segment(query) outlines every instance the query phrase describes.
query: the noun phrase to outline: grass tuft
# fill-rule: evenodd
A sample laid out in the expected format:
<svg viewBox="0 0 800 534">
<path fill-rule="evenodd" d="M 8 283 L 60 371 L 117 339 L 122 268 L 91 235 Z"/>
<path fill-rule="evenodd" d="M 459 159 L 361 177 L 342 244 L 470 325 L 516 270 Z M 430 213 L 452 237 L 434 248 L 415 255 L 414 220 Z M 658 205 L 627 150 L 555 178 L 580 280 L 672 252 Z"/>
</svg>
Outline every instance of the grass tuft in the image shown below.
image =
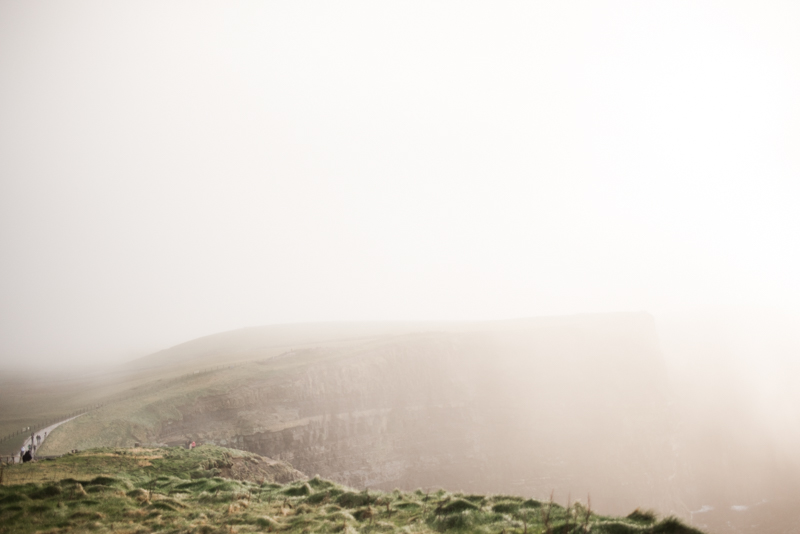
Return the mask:
<svg viewBox="0 0 800 534">
<path fill-rule="evenodd" d="M 478 510 L 478 506 L 471 502 L 463 499 L 456 499 L 438 508 L 437 511 L 439 514 L 446 515 L 460 513 L 465 511 Z"/>
<path fill-rule="evenodd" d="M 370 496 L 366 493 L 345 492 L 339 496 L 336 503 L 345 508 L 358 508 L 367 505 L 371 500 Z"/>
<path fill-rule="evenodd" d="M 4 506 L 8 504 L 30 501 L 31 499 L 28 495 L 20 493 L 13 493 L 0 497 L 0 506 Z"/>
<path fill-rule="evenodd" d="M 84 484 L 84 486 L 101 485 L 108 486 L 112 486 L 120 482 L 117 478 L 105 476 L 99 476 L 94 478 L 90 481 Z"/>
<path fill-rule="evenodd" d="M 271 517 L 267 516 L 263 516 L 256 519 L 255 524 L 262 529 L 274 529 L 278 528 L 279 524 L 276 520 Z"/>
<path fill-rule="evenodd" d="M 295 496 L 306 496 L 311 494 L 312 492 L 311 486 L 307 483 L 297 486 L 290 486 L 283 491 L 284 495 Z"/>
<path fill-rule="evenodd" d="M 320 492 L 309 496 L 305 501 L 307 503 L 316 505 L 330 500 L 331 496 L 329 492 L 325 491 L 326 492 Z"/>
<path fill-rule="evenodd" d="M 43 499 L 60 495 L 62 492 L 62 488 L 57 485 L 48 485 L 39 490 L 34 492 L 29 495 L 31 499 Z"/>
<path fill-rule="evenodd" d="M 544 505 L 541 502 L 533 499 L 528 499 L 521 504 L 521 507 L 528 508 L 540 508 Z"/>
<path fill-rule="evenodd" d="M 322 479 L 318 476 L 315 476 L 314 478 L 308 481 L 309 486 L 310 486 L 315 490 L 319 491 L 319 490 L 335 488 L 335 483 Z"/>
<path fill-rule="evenodd" d="M 500 502 L 492 505 L 492 511 L 496 513 L 507 514 L 512 514 L 518 511 L 520 507 L 520 503 L 516 502 Z"/>
<path fill-rule="evenodd" d="M 703 534 L 698 530 L 684 524 L 682 521 L 675 517 L 667 517 L 652 528 L 651 532 L 654 534 Z"/>
<path fill-rule="evenodd" d="M 650 510 L 642 510 L 637 508 L 627 516 L 627 519 L 638 522 L 647 523 L 653 523 L 657 521 L 657 515 L 654 511 Z"/>
</svg>

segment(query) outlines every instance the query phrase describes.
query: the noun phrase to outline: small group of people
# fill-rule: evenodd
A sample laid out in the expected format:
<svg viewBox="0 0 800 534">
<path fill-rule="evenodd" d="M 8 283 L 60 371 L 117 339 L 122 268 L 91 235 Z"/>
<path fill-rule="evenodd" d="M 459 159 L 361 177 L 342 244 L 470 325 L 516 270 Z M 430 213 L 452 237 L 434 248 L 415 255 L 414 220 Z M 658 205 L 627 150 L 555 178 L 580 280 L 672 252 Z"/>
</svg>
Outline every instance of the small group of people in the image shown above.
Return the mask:
<svg viewBox="0 0 800 534">
<path fill-rule="evenodd" d="M 20 460 L 23 464 L 32 460 L 33 460 L 37 447 L 40 447 L 42 442 L 47 436 L 46 430 L 43 434 L 31 434 L 30 443 L 28 443 L 27 447 L 23 445 L 20 450 Z"/>
<path fill-rule="evenodd" d="M 187 449 L 191 450 L 195 448 L 196 446 L 196 445 L 195 441 L 187 441 L 186 444 L 185 443 Z"/>
</svg>

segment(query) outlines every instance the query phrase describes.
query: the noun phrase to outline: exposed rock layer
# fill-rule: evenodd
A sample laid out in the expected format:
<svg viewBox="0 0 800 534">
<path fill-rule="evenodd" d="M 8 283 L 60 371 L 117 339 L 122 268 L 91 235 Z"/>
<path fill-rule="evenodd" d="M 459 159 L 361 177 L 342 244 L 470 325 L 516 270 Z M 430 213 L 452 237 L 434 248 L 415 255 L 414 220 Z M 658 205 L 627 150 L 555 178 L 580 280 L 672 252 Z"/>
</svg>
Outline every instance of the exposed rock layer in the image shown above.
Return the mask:
<svg viewBox="0 0 800 534">
<path fill-rule="evenodd" d="M 591 493 L 595 505 L 619 514 L 639 506 L 654 506 L 666 511 L 677 507 L 664 480 L 682 476 L 674 455 L 664 369 L 651 318 L 643 313 L 608 318 L 512 324 L 484 331 L 448 332 L 400 336 L 342 346 L 290 352 L 282 358 L 289 368 L 266 372 L 281 363 L 281 358 L 264 361 L 262 374 L 254 368 L 253 376 L 225 394 L 204 396 L 180 408 L 182 417 L 163 429 L 158 439 L 168 442 L 194 438 L 244 449 L 288 462 L 309 475 L 317 474 L 357 487 L 389 488 L 443 487 L 478 492 L 514 492 L 546 498 L 552 489 L 563 500 L 570 491 L 576 496 Z"/>
</svg>

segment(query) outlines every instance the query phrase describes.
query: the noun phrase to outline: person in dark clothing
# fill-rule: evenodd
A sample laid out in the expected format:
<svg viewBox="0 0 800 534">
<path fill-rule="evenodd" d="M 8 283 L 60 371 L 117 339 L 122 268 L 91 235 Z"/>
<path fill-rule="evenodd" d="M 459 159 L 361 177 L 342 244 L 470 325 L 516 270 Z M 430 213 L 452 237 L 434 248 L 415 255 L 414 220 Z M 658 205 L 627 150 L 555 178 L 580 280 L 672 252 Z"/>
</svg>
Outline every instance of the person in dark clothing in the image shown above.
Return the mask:
<svg viewBox="0 0 800 534">
<path fill-rule="evenodd" d="M 32 460 L 32 455 L 30 450 L 27 450 L 23 456 L 22 458 L 23 464 Z"/>
</svg>

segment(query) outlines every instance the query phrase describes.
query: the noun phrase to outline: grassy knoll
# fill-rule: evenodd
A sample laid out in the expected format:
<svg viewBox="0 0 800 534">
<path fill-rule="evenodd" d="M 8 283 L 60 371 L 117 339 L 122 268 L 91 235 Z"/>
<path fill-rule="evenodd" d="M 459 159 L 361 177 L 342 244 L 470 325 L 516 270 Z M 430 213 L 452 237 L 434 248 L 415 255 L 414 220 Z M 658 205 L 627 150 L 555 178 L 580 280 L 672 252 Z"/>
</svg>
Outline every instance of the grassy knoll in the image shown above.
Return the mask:
<svg viewBox="0 0 800 534">
<path fill-rule="evenodd" d="M 204 445 L 192 451 L 176 448 L 128 449 L 97 449 L 53 460 L 6 467 L 0 492 L 0 533 L 58 532 L 137 533 L 153 532 L 220 533 L 248 532 L 357 533 L 473 532 L 489 534 L 594 533 L 698 533 L 673 519 L 658 520 L 653 514 L 638 511 L 625 518 L 599 516 L 580 504 L 567 507 L 507 495 L 483 496 L 434 491 L 390 492 L 356 491 L 319 478 L 306 480 L 288 466 L 244 452 Z M 281 485 L 279 480 L 296 480 Z"/>
<path fill-rule="evenodd" d="M 291 358 L 268 359 L 287 351 L 284 346 L 244 355 L 238 360 L 226 353 L 203 359 L 200 365 L 194 361 L 181 361 L 159 367 L 120 367 L 92 375 L 58 378 L 50 375 L 22 374 L 0 378 L 0 406 L 5 407 L 0 416 L 0 454 L 15 454 L 28 433 L 22 433 L 9 440 L 2 440 L 9 432 L 17 432 L 20 428 L 65 419 L 72 411 L 92 407 L 88 414 L 59 428 L 48 437 L 40 451 L 42 455 L 61 454 L 69 450 L 111 446 L 130 446 L 136 442 L 149 443 L 148 433 L 166 421 L 181 417 L 175 407 L 192 402 L 196 398 L 209 395 L 221 395 L 245 385 L 255 379 L 280 376 L 284 373 L 333 356 L 316 353 L 305 355 L 301 350 Z"/>
<path fill-rule="evenodd" d="M 129 447 L 136 443 L 153 443 L 155 430 L 170 421 L 180 420 L 183 416 L 177 407 L 191 404 L 198 398 L 226 394 L 246 387 L 255 381 L 269 379 L 275 381 L 311 364 L 341 356 L 336 352 L 322 352 L 300 353 L 294 357 L 243 363 L 206 373 L 190 374 L 171 379 L 153 379 L 130 390 L 127 397 L 104 401 L 102 406 L 54 430 L 38 452 L 43 455 L 58 455 L 73 449 L 85 449 L 110 446 Z"/>
</svg>

